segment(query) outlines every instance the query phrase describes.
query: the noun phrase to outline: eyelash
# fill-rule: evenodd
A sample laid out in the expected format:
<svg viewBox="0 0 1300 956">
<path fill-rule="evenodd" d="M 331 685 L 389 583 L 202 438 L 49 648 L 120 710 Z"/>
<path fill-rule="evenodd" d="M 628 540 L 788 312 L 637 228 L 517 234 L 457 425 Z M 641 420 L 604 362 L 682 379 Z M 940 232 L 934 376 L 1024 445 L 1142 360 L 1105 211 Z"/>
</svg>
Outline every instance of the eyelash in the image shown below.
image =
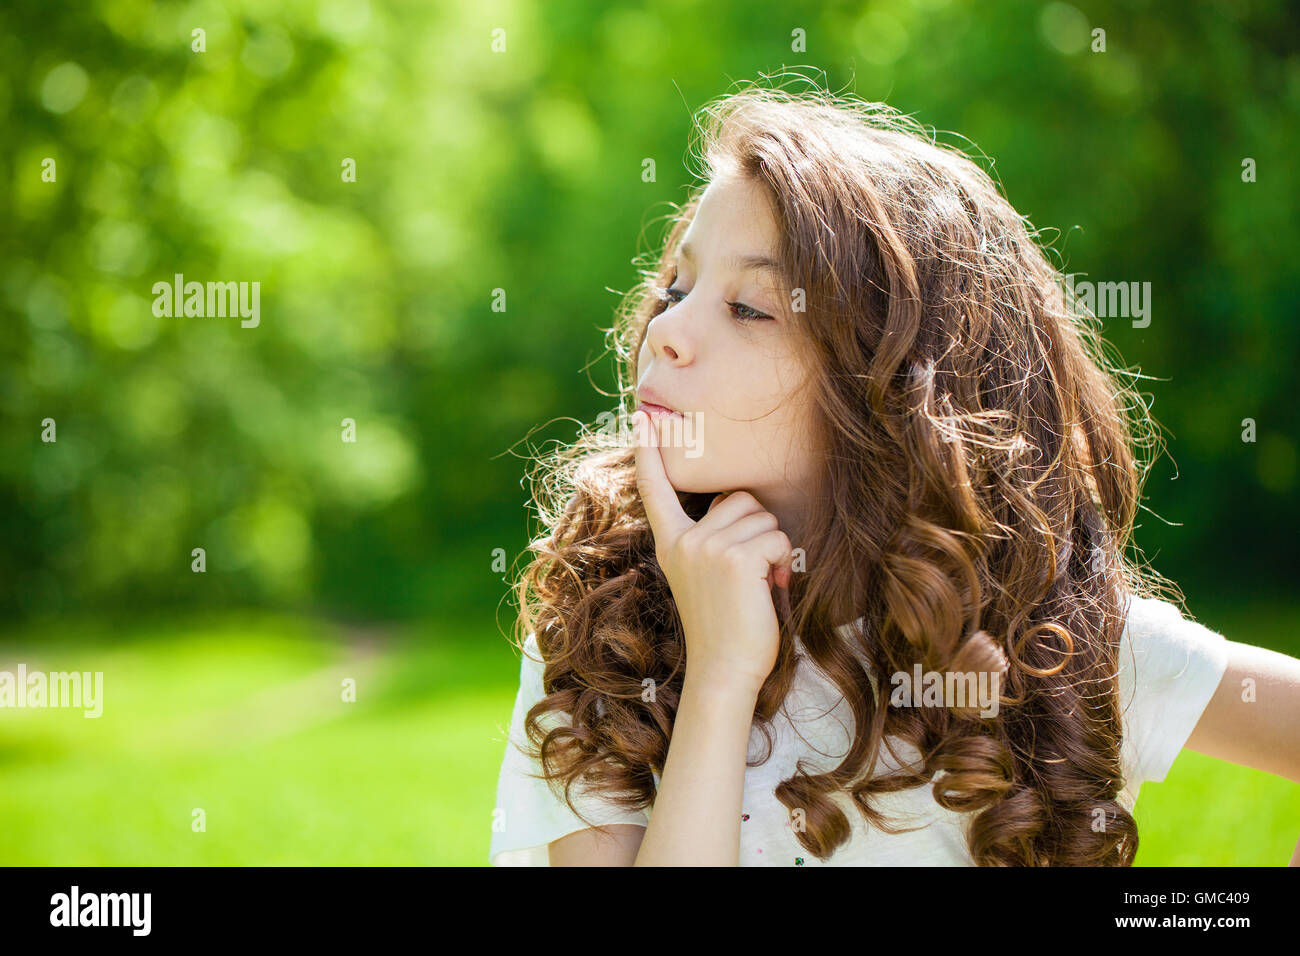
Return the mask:
<svg viewBox="0 0 1300 956">
<path fill-rule="evenodd" d="M 746 323 L 760 321 L 771 320 L 771 316 L 738 302 L 728 302 L 727 304 L 734 310 L 748 310 L 752 315 L 735 314 L 734 316 L 738 321 Z M 672 295 L 685 296 L 682 292 L 671 287 L 677 280 L 678 276 L 675 274 L 667 287 L 659 286 L 654 287 L 655 291 L 659 298 L 669 306 L 677 304 L 681 299 L 672 299 Z"/>
</svg>

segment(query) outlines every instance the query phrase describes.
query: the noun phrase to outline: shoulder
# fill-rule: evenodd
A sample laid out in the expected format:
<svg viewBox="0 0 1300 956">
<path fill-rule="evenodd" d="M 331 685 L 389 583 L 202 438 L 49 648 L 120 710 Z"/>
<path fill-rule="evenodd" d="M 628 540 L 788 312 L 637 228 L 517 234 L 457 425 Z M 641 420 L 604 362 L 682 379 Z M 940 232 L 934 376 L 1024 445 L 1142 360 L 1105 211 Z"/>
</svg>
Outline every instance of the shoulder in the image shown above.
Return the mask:
<svg viewBox="0 0 1300 956">
<path fill-rule="evenodd" d="M 520 664 L 521 685 L 525 684 L 530 687 L 534 684 L 540 685 L 545 664 L 537 642 L 535 632 L 530 632 L 526 637 L 523 643 Z"/>
<path fill-rule="evenodd" d="M 1174 604 L 1159 598 L 1130 595 L 1122 634 L 1119 667 L 1121 675 L 1127 674 L 1136 683 L 1146 683 L 1160 679 L 1171 679 L 1183 673 L 1198 658 L 1221 659 L 1226 666 L 1227 650 L 1225 637 L 1184 615 Z"/>
<path fill-rule="evenodd" d="M 1117 666 L 1127 776 L 1134 787 L 1144 780 L 1161 781 L 1186 742 L 1218 686 L 1228 664 L 1228 642 L 1224 636 L 1185 616 L 1175 605 L 1162 599 L 1133 595 L 1129 597 Z"/>
<path fill-rule="evenodd" d="M 529 633 L 523 642 L 520 663 L 518 687 L 512 717 L 514 735 L 523 738 L 522 727 L 525 716 L 529 710 L 546 696 L 544 676 L 545 672 L 545 661 L 541 653 L 534 633 Z M 554 710 L 541 716 L 539 723 L 547 729 L 564 720 L 564 715 Z"/>
</svg>

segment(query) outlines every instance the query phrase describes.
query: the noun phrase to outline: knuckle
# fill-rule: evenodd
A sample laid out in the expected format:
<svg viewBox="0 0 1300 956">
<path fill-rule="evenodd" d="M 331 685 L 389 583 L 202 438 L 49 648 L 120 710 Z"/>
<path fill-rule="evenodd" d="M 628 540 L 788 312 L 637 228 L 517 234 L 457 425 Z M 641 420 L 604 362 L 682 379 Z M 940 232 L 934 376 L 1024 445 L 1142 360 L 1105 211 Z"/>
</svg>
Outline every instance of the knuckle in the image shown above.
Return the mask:
<svg viewBox="0 0 1300 956">
<path fill-rule="evenodd" d="M 749 556 L 743 545 L 731 545 L 726 548 L 721 556 L 721 561 L 724 566 L 732 571 L 740 571 L 745 567 L 749 560 Z"/>
<path fill-rule="evenodd" d="M 708 560 L 709 550 L 708 540 L 697 534 L 692 534 L 688 531 L 679 538 L 676 545 L 678 560 L 687 565 L 695 565 Z"/>
<path fill-rule="evenodd" d="M 702 540 L 699 545 L 699 553 L 703 557 L 711 562 L 715 562 L 719 560 L 725 552 L 726 548 L 716 536 L 710 536 Z"/>
</svg>

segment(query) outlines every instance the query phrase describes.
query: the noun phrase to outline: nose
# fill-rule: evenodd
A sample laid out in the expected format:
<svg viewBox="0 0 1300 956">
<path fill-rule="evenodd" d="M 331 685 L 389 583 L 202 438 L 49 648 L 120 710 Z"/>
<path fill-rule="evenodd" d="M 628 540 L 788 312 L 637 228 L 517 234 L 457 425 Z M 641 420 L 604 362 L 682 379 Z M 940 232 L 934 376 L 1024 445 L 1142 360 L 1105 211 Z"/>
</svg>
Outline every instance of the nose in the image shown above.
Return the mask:
<svg viewBox="0 0 1300 956">
<path fill-rule="evenodd" d="M 684 302 L 668 308 L 650 321 L 646 335 L 646 342 L 654 356 L 662 355 L 675 366 L 690 363 L 693 351 L 685 325 Z"/>
</svg>

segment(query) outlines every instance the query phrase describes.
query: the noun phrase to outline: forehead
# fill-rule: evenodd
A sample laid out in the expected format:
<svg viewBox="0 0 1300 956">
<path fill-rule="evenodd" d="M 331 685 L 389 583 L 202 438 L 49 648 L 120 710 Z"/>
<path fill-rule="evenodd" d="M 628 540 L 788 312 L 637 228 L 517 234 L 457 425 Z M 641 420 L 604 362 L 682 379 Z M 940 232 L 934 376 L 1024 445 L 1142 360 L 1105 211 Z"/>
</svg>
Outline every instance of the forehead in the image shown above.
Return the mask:
<svg viewBox="0 0 1300 956">
<path fill-rule="evenodd" d="M 744 254 L 775 255 L 779 237 L 778 228 L 769 198 L 760 185 L 744 175 L 731 171 L 723 171 L 714 176 L 704 192 L 692 221 L 683 235 L 683 242 L 698 251 L 708 246 L 707 252 L 725 255 Z"/>
</svg>

